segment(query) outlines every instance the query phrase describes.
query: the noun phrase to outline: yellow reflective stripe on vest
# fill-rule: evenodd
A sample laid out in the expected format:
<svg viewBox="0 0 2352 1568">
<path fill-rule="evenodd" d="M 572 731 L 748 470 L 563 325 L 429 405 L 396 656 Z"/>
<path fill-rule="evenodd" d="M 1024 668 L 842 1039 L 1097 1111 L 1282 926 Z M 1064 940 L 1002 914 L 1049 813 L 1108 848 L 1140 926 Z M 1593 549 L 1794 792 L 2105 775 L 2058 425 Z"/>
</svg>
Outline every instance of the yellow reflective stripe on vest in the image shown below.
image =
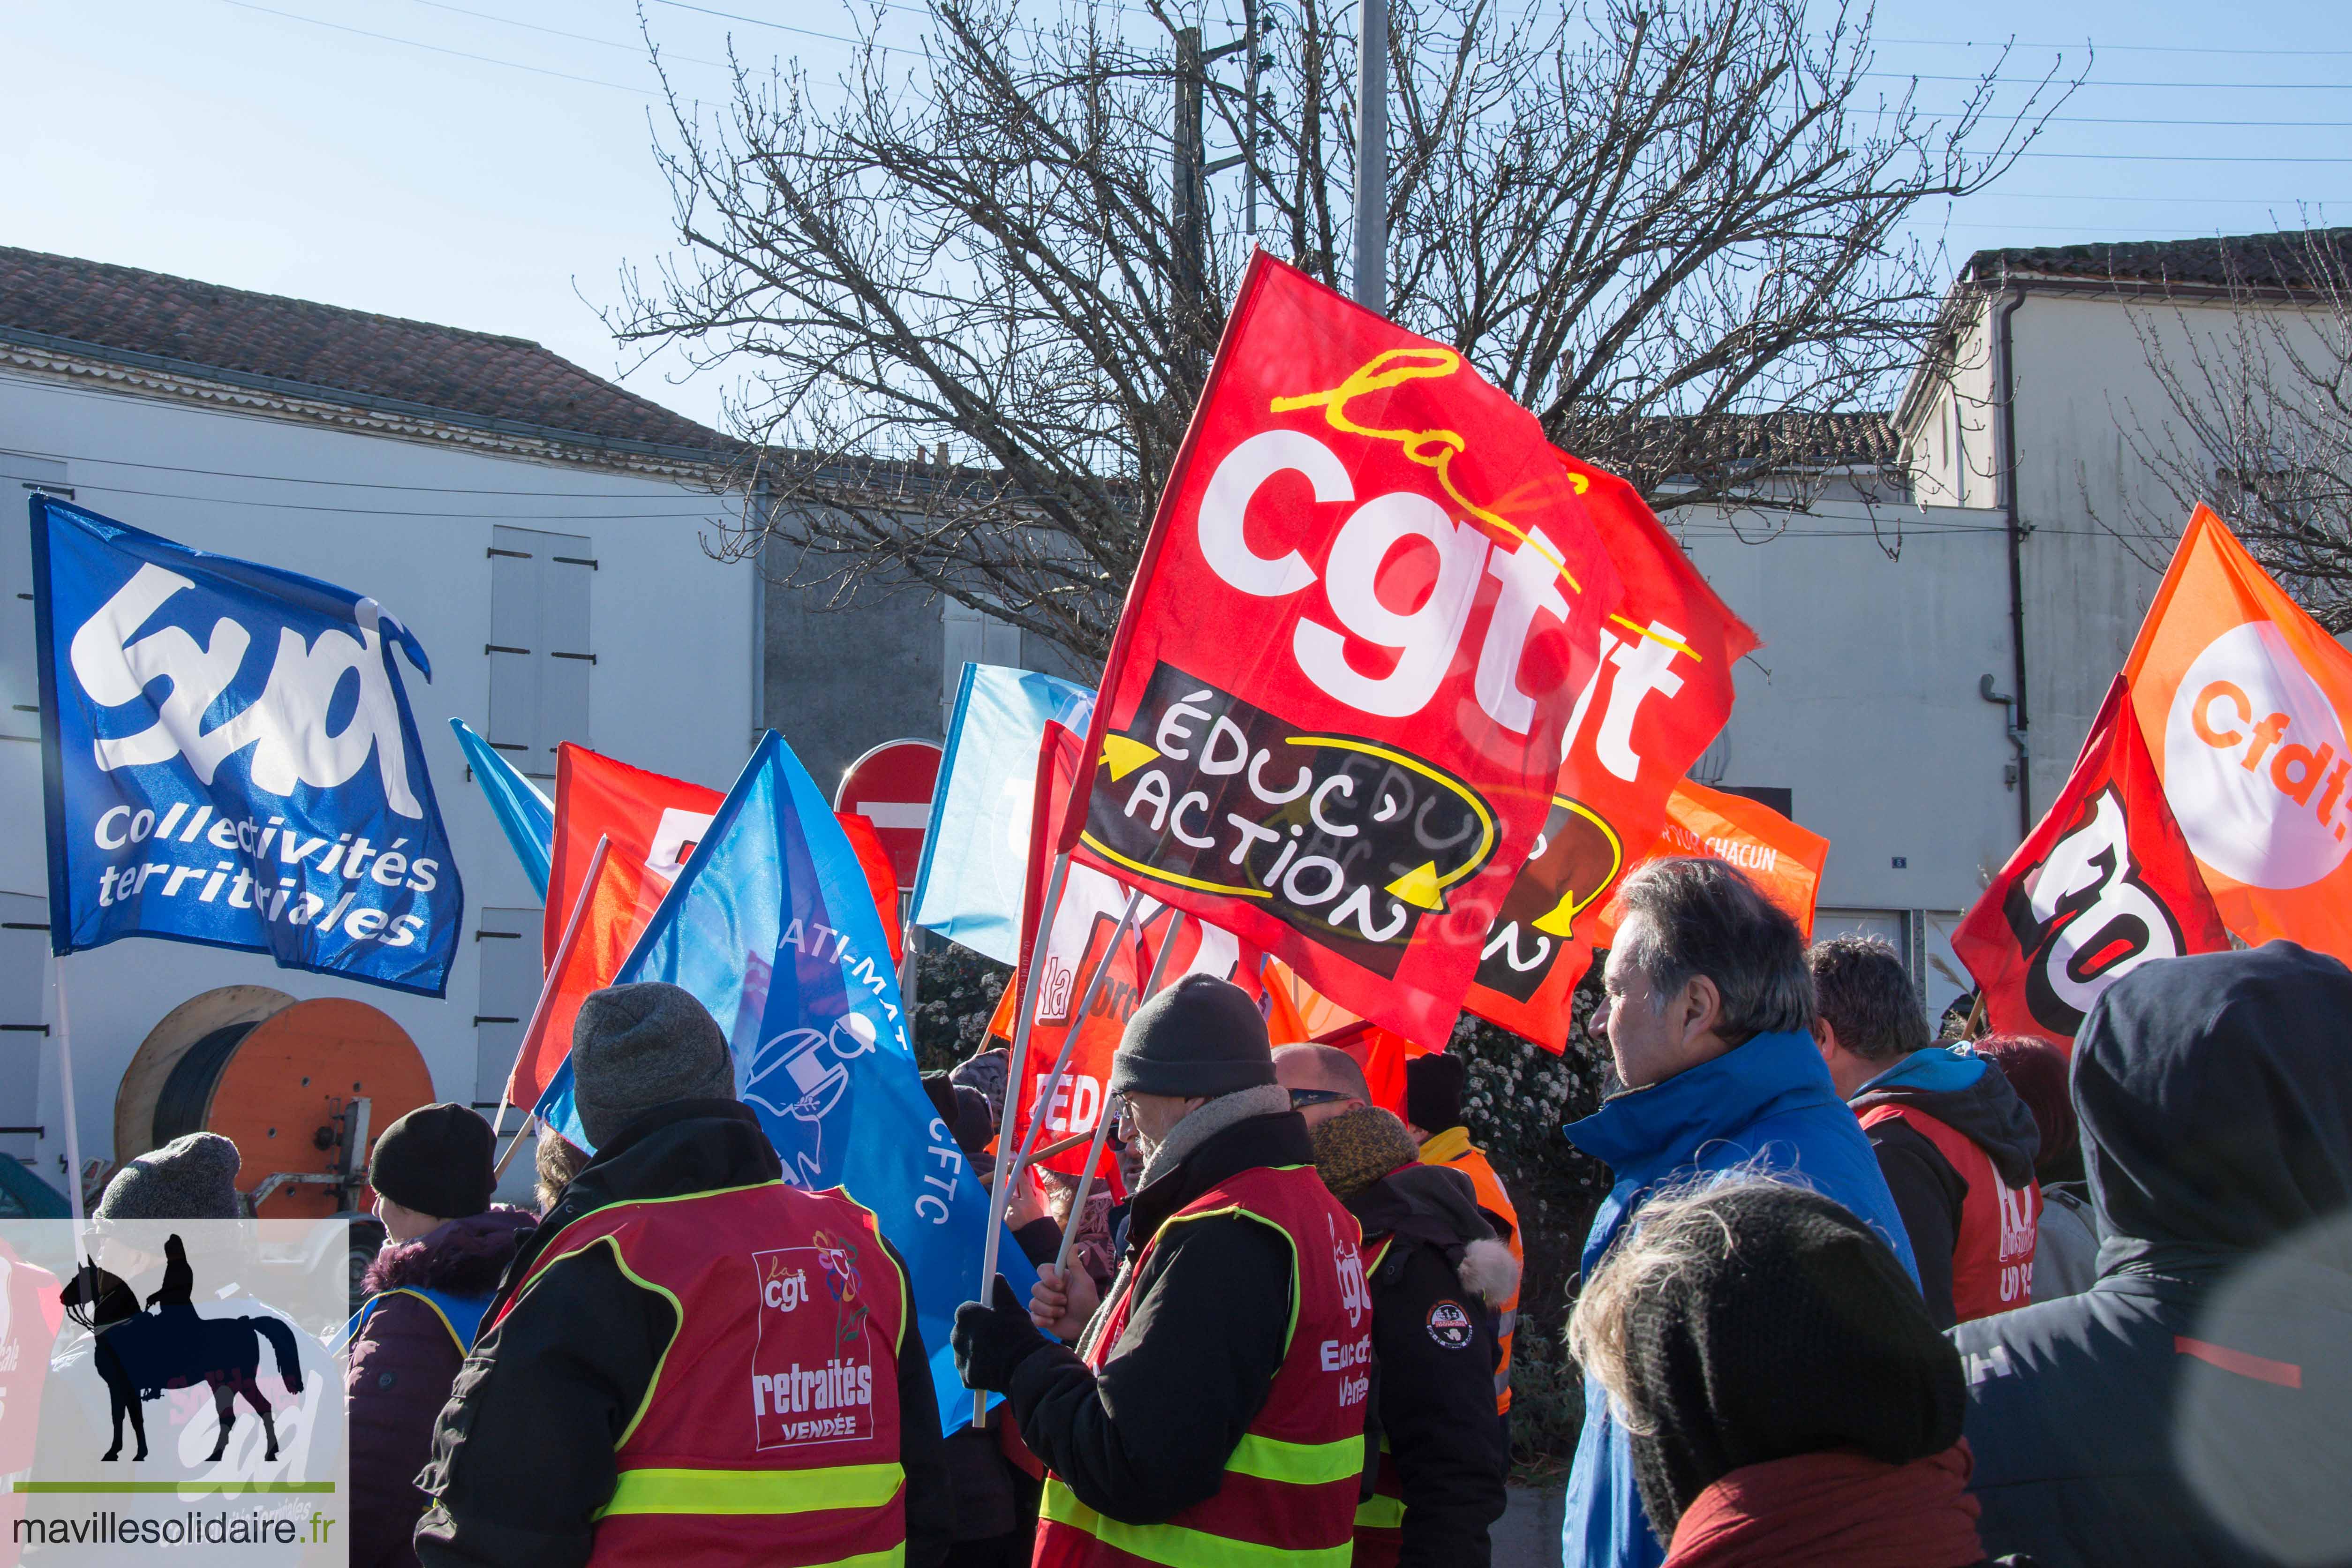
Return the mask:
<svg viewBox="0 0 2352 1568">
<path fill-rule="evenodd" d="M 1404 1517 L 1405 1508 L 1402 1500 L 1381 1494 L 1376 1494 L 1360 1504 L 1353 1521 L 1358 1528 L 1401 1529 Z"/>
<path fill-rule="evenodd" d="M 633 1468 L 620 1471 L 612 1499 L 595 1517 L 633 1514 L 725 1515 L 779 1515 L 884 1506 L 903 1487 L 903 1468 L 894 1463 L 802 1469 Z M 870 1554 L 877 1563 L 890 1554 Z"/>
<path fill-rule="evenodd" d="M 1226 1462 L 1225 1468 L 1263 1479 L 1303 1485 L 1324 1484 L 1358 1477 L 1363 1469 L 1363 1443 L 1360 1436 L 1320 1445 L 1301 1444 L 1245 1433 Z"/>
<path fill-rule="evenodd" d="M 1171 1524 L 1133 1525 L 1107 1518 L 1081 1502 L 1059 1481 L 1048 1479 L 1040 1508 L 1044 1517 L 1086 1533 L 1108 1546 L 1171 1568 L 1220 1568 L 1226 1564 L 1263 1564 L 1266 1568 L 1347 1568 L 1353 1557 L 1353 1541 L 1327 1549 L 1292 1549 L 1250 1542 Z"/>
</svg>

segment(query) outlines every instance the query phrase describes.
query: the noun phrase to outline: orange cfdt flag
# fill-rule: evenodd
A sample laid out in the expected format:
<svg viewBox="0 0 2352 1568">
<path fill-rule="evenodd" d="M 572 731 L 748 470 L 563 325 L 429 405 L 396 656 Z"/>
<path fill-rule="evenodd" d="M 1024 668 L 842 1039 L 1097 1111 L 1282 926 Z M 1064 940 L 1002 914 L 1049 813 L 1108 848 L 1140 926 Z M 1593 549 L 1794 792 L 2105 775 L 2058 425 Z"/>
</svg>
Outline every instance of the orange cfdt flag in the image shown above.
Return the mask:
<svg viewBox="0 0 2352 1568">
<path fill-rule="evenodd" d="M 2352 793 L 2345 715 L 2352 712 L 2352 656 L 2279 588 L 2213 512 L 2200 505 L 2193 514 L 2124 668 L 2139 722 L 2172 812 L 2228 927 L 2252 944 L 2280 937 L 2352 961 Z"/>
</svg>

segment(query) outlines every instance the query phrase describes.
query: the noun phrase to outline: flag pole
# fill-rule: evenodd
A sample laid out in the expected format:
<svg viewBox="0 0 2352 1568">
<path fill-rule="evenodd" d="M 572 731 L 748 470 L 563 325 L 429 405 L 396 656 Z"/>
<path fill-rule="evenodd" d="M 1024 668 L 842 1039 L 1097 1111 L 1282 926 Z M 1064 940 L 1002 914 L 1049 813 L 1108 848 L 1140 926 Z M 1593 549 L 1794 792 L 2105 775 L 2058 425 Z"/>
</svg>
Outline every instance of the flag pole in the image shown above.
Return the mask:
<svg viewBox="0 0 2352 1568">
<path fill-rule="evenodd" d="M 559 945 L 543 978 L 542 987 L 522 1037 L 492 1123 L 495 1141 L 524 1059 L 544 1020 L 558 980 L 576 944 L 589 902 L 610 848 L 610 836 L 600 836 L 568 917 Z M 493 1169 L 493 1185 L 500 1180 L 533 1121 L 528 1114 Z"/>
<path fill-rule="evenodd" d="M 1035 1005 L 1039 964 L 1031 963 L 1020 978 L 1020 996 L 1013 1040 L 1009 1057 L 1004 1107 L 1011 1108 L 1026 1060 Z M 983 1247 L 982 1269 L 978 1288 L 980 1300 L 992 1300 L 1004 1213 L 1010 1186 L 1001 1167 L 992 1179 Z M 1062 895 L 1070 859 L 1068 852 L 1056 856 L 1034 931 L 1041 936 L 1050 936 L 1051 923 Z M 973 1423 L 976 1426 L 985 1419 L 985 1391 L 975 1391 Z"/>
<path fill-rule="evenodd" d="M 53 958 L 58 1020 L 58 1053 L 62 1097 L 63 1122 L 68 1168 L 68 1194 L 76 1257 L 79 1258 L 86 1217 L 73 1059 L 71 1050 L 63 953 Z"/>
<path fill-rule="evenodd" d="M 1054 1266 L 1066 1275 L 1076 1236 L 1107 1141 L 1108 1131 L 1112 1121 L 1107 1092 L 1098 1111 L 1088 1154 L 1067 1216 Z M 1183 911 L 1176 910 L 1173 915 L 1144 987 L 1142 1001 L 1157 994 L 1185 919 Z"/>
</svg>

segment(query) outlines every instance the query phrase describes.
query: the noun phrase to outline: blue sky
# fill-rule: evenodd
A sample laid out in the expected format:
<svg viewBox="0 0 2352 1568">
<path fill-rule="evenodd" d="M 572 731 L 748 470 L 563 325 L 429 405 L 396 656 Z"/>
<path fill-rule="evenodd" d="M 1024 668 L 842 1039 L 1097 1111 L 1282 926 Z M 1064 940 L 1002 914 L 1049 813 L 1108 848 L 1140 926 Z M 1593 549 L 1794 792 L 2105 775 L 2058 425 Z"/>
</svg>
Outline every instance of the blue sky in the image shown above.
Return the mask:
<svg viewBox="0 0 2352 1568">
<path fill-rule="evenodd" d="M 530 337 L 689 416 L 716 421 L 722 385 L 713 377 L 679 380 L 674 360 L 638 364 L 613 345 L 595 312 L 616 299 L 621 264 L 652 262 L 667 244 L 668 200 L 647 152 L 651 83 L 628 0 L 47 0 L 0 13 L 0 241 L 394 314 Z M 1905 77 L 1971 77 L 2007 37 L 2021 40 L 2007 74 L 2033 78 L 2061 53 L 2071 73 L 2095 44 L 2091 78 L 2028 158 L 1987 193 L 1925 216 L 1958 258 L 1984 247 L 2254 231 L 2296 221 L 2298 205 L 2352 215 L 2352 5 L 2301 0 L 2236 8 L 2178 0 L 1984 0 L 1969 6 L 1889 0 L 1877 10 L 1879 85 L 1899 92 Z M 646 0 L 647 19 L 688 89 L 716 91 L 728 36 L 755 58 L 797 54 L 822 78 L 845 62 L 855 16 L 843 0 Z M 1930 110 L 1957 105 L 1966 82 L 1923 79 L 1917 101 Z M 919 17 L 892 5 L 882 25 L 910 36 Z M 709 16 L 709 9 L 783 25 L 765 27 Z"/>
</svg>

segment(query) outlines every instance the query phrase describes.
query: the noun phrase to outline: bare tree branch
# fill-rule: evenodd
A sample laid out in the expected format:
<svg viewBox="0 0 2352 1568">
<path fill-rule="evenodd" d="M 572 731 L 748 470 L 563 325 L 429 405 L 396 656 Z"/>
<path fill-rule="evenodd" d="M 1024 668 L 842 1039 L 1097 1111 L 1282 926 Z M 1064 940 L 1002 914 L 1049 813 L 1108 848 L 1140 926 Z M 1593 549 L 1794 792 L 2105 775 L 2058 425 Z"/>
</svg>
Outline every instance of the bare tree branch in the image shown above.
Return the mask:
<svg viewBox="0 0 2352 1568">
<path fill-rule="evenodd" d="M 652 277 L 631 276 L 612 327 L 626 342 L 679 343 L 697 363 L 756 366 L 756 390 L 730 411 L 772 505 L 726 544 L 784 558 L 788 580 L 839 596 L 870 582 L 952 595 L 1087 658 L 1101 653 L 1250 248 L 1262 242 L 1334 286 L 1348 247 L 1354 153 L 1352 5 L 1339 0 L 1264 0 L 1254 149 L 1245 58 L 1221 62 L 1200 79 L 1207 156 L 1239 152 L 1238 164 L 1186 204 L 1174 189 L 1179 62 L 1201 47 L 1154 5 L 1155 32 L 1082 0 L 1043 26 L 1017 20 L 1012 0 L 935 0 L 921 48 L 895 54 L 869 39 L 823 105 L 798 68 L 758 75 L 738 65 L 731 108 L 700 119 L 675 95 L 656 152 L 673 193 L 679 248 Z M 2046 79 L 2017 110 L 1991 115 L 1998 60 L 1949 117 L 1868 91 L 1870 17 L 1840 10 L 1811 26 L 1801 0 L 1608 0 L 1542 19 L 1486 0 L 1392 0 L 1389 299 L 1400 323 L 1456 347 L 1572 450 L 1622 472 L 1662 502 L 1805 505 L 1824 469 L 1893 460 L 1880 406 L 1929 338 L 1941 289 L 1931 257 L 1900 232 L 1923 203 L 1979 190 L 2013 163 L 2064 89 Z M 1253 184 L 1262 232 L 1243 227 Z"/>
</svg>

